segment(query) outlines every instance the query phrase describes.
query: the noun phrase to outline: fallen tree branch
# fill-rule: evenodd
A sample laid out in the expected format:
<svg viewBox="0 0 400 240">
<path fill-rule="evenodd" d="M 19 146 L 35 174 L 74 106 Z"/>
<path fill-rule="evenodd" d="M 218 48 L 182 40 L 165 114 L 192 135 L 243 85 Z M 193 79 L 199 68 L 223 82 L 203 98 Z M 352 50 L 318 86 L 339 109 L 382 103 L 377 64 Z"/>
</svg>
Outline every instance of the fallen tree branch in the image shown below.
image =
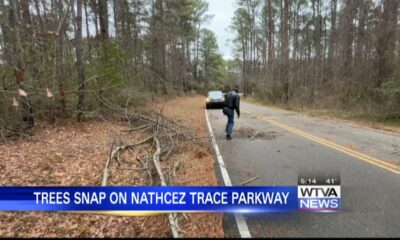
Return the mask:
<svg viewBox="0 0 400 240">
<path fill-rule="evenodd" d="M 148 176 L 149 182 L 149 186 L 152 186 L 153 184 L 153 180 L 150 167 L 148 163 L 148 159 L 152 157 L 150 157 L 148 156 L 147 151 L 143 150 L 146 152 L 146 157 L 139 157 L 141 156 L 137 155 L 136 159 L 141 163 L 143 168 L 147 174 Z M 131 149 L 127 149 L 133 154 L 134 154 Z"/>
<path fill-rule="evenodd" d="M 153 113 L 157 116 L 156 120 L 152 119 L 150 116 L 146 116 L 142 114 L 134 112 L 128 112 L 127 108 L 124 109 L 120 107 L 113 104 L 103 96 L 98 97 L 99 101 L 103 103 L 107 107 L 115 111 L 120 114 L 124 117 L 128 118 L 129 123 L 131 118 L 136 119 L 140 119 L 151 123 L 157 127 L 162 127 L 168 129 L 185 138 L 186 139 L 191 141 L 199 145 L 206 147 L 203 143 L 199 142 L 197 138 L 193 136 L 189 129 L 185 127 L 173 120 L 167 117 L 161 113 Z"/>
<path fill-rule="evenodd" d="M 155 133 L 154 138 L 154 139 L 156 147 L 156 151 L 153 156 L 153 162 L 160 179 L 161 185 L 162 186 L 167 186 L 161 167 L 159 159 L 160 158 L 161 150 L 160 143 Z M 174 238 L 179 238 L 180 236 L 178 229 L 179 229 L 175 218 L 173 214 L 172 213 L 168 213 L 168 218 L 172 234 Z"/>
<path fill-rule="evenodd" d="M 146 143 L 153 139 L 153 136 L 149 137 L 145 139 L 138 143 L 132 144 L 123 145 L 118 147 L 117 149 L 118 151 L 122 151 L 127 149 L 130 148 L 137 147 Z"/>
<path fill-rule="evenodd" d="M 253 141 L 256 136 L 261 132 L 257 131 L 256 132 L 251 138 L 250 141 Z"/>
<path fill-rule="evenodd" d="M 107 185 L 108 173 L 108 168 L 114 153 L 114 146 L 116 141 L 115 138 L 111 146 L 109 156 L 107 160 L 104 168 L 102 182 L 102 186 L 106 186 Z"/>
<path fill-rule="evenodd" d="M 164 150 L 164 152 L 162 154 L 166 153 L 162 159 L 164 161 L 166 161 L 168 159 L 174 148 L 174 142 L 172 134 L 168 134 L 168 133 L 165 128 L 164 131 L 165 135 L 167 135 L 169 139 L 170 143 L 170 147 L 168 149 Z"/>
<path fill-rule="evenodd" d="M 120 163 L 119 156 L 121 152 L 127 149 L 139 146 L 148 142 L 153 139 L 153 136 L 149 137 L 150 138 L 145 139 L 138 143 L 125 145 L 119 146 L 115 148 L 114 147 L 115 143 L 115 139 L 111 147 L 110 153 L 104 168 L 102 183 L 102 186 L 106 186 L 107 185 L 108 171 L 109 166 L 112 160 L 115 158 L 119 166 Z"/>
<path fill-rule="evenodd" d="M 0 134 L 4 143 L 8 144 L 8 142 L 3 132 L 4 129 L 0 129 Z"/>
<path fill-rule="evenodd" d="M 390 154 L 393 155 L 399 153 L 400 153 L 400 150 L 396 151 L 395 151 Z"/>
<path fill-rule="evenodd" d="M 28 133 L 28 135 L 24 129 L 15 130 L 5 126 L 0 126 L 0 128 L 2 132 L 2 136 L 4 139 L 2 140 L 6 140 L 8 138 L 16 136 L 18 137 L 20 136 L 27 137 L 27 138 L 31 137 L 32 133 Z"/>
<path fill-rule="evenodd" d="M 144 129 L 145 129 L 150 126 L 146 124 L 147 125 L 142 125 L 142 126 L 130 129 L 122 130 L 120 131 L 123 132 L 129 132 L 129 133 Z"/>
<path fill-rule="evenodd" d="M 257 177 L 259 176 L 255 176 L 255 177 L 247 181 L 240 183 L 240 185 L 244 185 L 254 181 L 259 178 Z"/>
</svg>

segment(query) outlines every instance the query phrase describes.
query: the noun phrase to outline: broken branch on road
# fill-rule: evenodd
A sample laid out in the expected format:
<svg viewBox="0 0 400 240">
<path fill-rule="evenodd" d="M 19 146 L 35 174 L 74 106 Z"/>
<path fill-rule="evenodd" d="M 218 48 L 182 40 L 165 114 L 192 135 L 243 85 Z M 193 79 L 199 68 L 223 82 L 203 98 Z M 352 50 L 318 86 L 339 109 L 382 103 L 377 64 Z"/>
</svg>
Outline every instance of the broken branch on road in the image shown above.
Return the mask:
<svg viewBox="0 0 400 240">
<path fill-rule="evenodd" d="M 257 178 L 258 180 L 258 176 L 256 176 L 252 178 L 251 179 L 244 182 L 240 183 L 240 185 L 244 185 L 252 182 L 256 180 Z"/>
</svg>

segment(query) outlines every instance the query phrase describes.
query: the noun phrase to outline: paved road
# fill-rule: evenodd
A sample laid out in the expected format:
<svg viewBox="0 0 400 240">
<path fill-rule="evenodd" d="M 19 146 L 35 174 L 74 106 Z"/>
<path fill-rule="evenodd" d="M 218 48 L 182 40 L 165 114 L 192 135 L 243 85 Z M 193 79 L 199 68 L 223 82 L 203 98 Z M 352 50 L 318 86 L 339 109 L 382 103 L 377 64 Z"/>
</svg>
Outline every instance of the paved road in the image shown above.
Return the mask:
<svg viewBox="0 0 400 240">
<path fill-rule="evenodd" d="M 219 147 L 233 185 L 238 185 L 258 175 L 256 180 L 247 185 L 263 185 L 269 186 L 290 185 L 297 185 L 297 178 L 299 173 L 329 173 L 340 172 L 342 184 L 342 213 L 289 213 L 254 215 L 244 215 L 252 237 L 375 237 L 400 237 L 400 155 L 399 151 L 400 141 L 399 135 L 372 129 L 358 127 L 345 123 L 308 117 L 297 113 L 264 107 L 244 102 L 240 105 L 243 111 L 241 118 L 236 121 L 234 137 L 232 141 L 226 141 L 224 131 L 226 119 L 221 110 L 208 110 L 208 115 Z M 226 214 L 224 226 L 227 237 L 238 237 L 238 232 L 234 218 Z M 265 133 L 265 137 L 251 139 L 245 135 L 251 129 L 256 132 Z"/>
</svg>

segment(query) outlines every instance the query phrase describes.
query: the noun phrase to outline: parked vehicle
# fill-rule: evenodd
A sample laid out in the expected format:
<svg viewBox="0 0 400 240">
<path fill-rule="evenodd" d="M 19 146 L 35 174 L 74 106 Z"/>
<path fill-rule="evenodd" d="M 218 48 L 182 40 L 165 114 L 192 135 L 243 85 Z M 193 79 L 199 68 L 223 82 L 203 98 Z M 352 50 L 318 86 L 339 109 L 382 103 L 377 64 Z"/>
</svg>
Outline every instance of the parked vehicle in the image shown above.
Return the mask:
<svg viewBox="0 0 400 240">
<path fill-rule="evenodd" d="M 225 96 L 223 92 L 221 91 L 211 91 L 209 92 L 208 92 L 206 100 L 206 108 L 223 108 L 225 105 Z"/>
</svg>

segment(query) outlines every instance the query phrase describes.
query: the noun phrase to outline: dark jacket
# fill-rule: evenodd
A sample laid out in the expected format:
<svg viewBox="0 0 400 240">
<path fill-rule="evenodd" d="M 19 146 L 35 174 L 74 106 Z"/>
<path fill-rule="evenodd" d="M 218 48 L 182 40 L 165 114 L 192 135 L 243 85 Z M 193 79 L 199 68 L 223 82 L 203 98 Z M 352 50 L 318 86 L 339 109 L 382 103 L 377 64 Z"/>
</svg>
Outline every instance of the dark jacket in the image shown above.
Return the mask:
<svg viewBox="0 0 400 240">
<path fill-rule="evenodd" d="M 226 94 L 226 106 L 232 110 L 236 110 L 237 115 L 240 116 L 240 97 L 238 93 L 234 90 L 232 90 Z"/>
</svg>

